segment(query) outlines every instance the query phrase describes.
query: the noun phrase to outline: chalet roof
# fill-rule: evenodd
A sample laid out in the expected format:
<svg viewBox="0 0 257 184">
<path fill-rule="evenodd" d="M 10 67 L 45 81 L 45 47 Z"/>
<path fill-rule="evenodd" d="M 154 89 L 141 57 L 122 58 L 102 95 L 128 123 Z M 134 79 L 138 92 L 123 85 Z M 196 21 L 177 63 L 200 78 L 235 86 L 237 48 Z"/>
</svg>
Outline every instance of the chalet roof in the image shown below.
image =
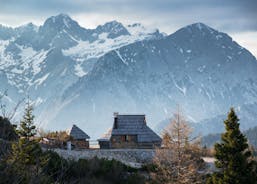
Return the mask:
<svg viewBox="0 0 257 184">
<path fill-rule="evenodd" d="M 76 140 L 83 139 L 88 139 L 90 138 L 85 132 L 75 125 L 73 125 L 71 129 L 68 133 L 71 137 L 74 137 L 72 138 Z"/>
<path fill-rule="evenodd" d="M 122 115 L 116 114 L 114 118 L 116 118 L 116 126 L 115 128 L 115 124 L 112 129 L 111 135 L 137 135 L 138 141 L 139 142 L 156 142 L 161 141 L 161 138 L 151 129 L 147 126 L 145 118 L 145 115 Z"/>
</svg>

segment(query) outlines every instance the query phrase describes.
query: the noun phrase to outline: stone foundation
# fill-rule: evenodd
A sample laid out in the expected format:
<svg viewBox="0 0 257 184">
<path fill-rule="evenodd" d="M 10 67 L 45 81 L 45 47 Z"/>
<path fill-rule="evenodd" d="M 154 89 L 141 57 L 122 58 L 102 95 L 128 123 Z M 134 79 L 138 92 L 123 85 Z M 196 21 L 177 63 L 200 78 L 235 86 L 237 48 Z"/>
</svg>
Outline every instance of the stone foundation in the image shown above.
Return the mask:
<svg viewBox="0 0 257 184">
<path fill-rule="evenodd" d="M 151 162 L 155 154 L 155 150 L 153 149 L 98 149 L 78 150 L 71 150 L 71 151 L 59 149 L 53 149 L 53 151 L 57 152 L 59 155 L 67 159 L 72 159 L 77 160 L 81 158 L 84 159 L 90 159 L 96 157 L 101 158 L 105 158 L 109 160 L 115 159 L 123 163 L 132 167 L 139 168 L 144 164 L 149 163 Z"/>
</svg>

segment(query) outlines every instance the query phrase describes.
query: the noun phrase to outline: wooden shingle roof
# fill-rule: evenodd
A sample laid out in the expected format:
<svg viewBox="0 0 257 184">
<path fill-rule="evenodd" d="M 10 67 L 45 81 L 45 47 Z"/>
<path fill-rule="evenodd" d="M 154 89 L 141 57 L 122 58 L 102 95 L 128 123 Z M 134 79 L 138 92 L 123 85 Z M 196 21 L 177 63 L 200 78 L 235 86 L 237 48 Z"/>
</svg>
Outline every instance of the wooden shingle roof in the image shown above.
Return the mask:
<svg viewBox="0 0 257 184">
<path fill-rule="evenodd" d="M 117 114 L 114 118 L 115 119 L 116 117 L 116 126 L 114 121 L 114 125 L 112 129 L 111 135 L 137 135 L 138 142 L 157 142 L 161 141 L 161 138 L 151 129 L 147 126 L 145 118 L 145 115 L 121 115 Z"/>
<path fill-rule="evenodd" d="M 77 140 L 84 139 L 88 139 L 90 138 L 85 132 L 75 125 L 73 125 L 71 129 L 68 133 L 73 139 Z"/>
</svg>

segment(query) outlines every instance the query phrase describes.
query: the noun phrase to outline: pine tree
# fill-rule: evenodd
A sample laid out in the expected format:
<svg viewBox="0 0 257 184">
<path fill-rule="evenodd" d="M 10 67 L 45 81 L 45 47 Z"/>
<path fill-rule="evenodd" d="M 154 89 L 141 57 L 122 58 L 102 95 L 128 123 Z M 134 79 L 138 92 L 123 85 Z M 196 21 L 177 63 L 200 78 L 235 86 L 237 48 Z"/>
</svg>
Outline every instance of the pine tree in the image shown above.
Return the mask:
<svg viewBox="0 0 257 184">
<path fill-rule="evenodd" d="M 27 105 L 26 103 L 25 111 L 23 117 L 23 118 L 20 122 L 19 128 L 17 131 L 19 138 L 19 140 L 17 144 L 13 144 L 13 158 L 17 160 L 23 164 L 34 164 L 35 162 L 35 158 L 39 151 L 41 151 L 37 141 L 33 138 L 36 134 L 36 127 L 34 124 L 33 106 L 32 105 L 28 99 Z"/>
<path fill-rule="evenodd" d="M 34 124 L 34 120 L 35 116 L 33 114 L 33 107 L 30 102 L 29 99 L 26 105 L 25 112 L 23 118 L 20 123 L 20 129 L 18 131 L 19 136 L 23 138 L 28 139 L 36 135 L 36 126 Z"/>
<path fill-rule="evenodd" d="M 239 128 L 239 120 L 233 108 L 231 108 L 227 118 L 224 122 L 225 126 L 225 133 L 222 134 L 221 139 L 221 143 L 217 143 L 215 146 L 215 159 L 216 157 L 215 165 L 219 171 L 213 174 L 207 183 L 220 184 L 253 184 L 257 183 L 256 172 L 256 164 L 253 158 L 253 156 L 250 150 L 247 142 L 247 138 L 242 134 Z"/>
<path fill-rule="evenodd" d="M 28 100 L 23 118 L 20 122 L 20 125 L 18 130 L 17 131 L 19 138 L 18 142 L 13 144 L 12 147 L 12 153 L 9 160 L 9 164 L 13 166 L 13 170 L 17 170 L 17 176 L 20 176 L 19 180 L 23 182 L 21 183 L 26 183 L 32 180 L 35 180 L 39 172 L 40 165 L 41 160 L 40 156 L 42 155 L 42 151 L 38 142 L 34 137 L 36 133 L 36 127 L 34 124 L 33 106 L 31 104 L 29 100 Z M 31 177 L 35 177 L 35 178 L 31 178 Z"/>
</svg>

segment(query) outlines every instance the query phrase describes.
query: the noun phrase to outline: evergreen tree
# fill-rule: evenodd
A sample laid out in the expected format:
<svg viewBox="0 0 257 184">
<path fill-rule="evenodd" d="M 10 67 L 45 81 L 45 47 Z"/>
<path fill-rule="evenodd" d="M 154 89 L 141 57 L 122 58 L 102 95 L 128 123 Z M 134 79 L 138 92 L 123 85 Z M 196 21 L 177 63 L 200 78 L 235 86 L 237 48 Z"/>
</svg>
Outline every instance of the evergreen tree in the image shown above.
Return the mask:
<svg viewBox="0 0 257 184">
<path fill-rule="evenodd" d="M 20 129 L 18 131 L 19 136 L 23 138 L 28 139 L 36 135 L 36 126 L 34 124 L 34 120 L 35 116 L 33 114 L 33 107 L 30 102 L 29 99 L 26 105 L 25 112 L 23 118 L 20 123 Z"/>
<path fill-rule="evenodd" d="M 215 146 L 215 159 L 216 157 L 215 165 L 219 171 L 213 174 L 209 179 L 208 183 L 219 184 L 253 184 L 257 183 L 256 172 L 256 164 L 253 158 L 252 153 L 249 148 L 246 137 L 242 134 L 239 128 L 239 120 L 233 108 L 231 108 L 227 118 L 224 122 L 225 126 L 225 133 L 222 134 L 221 139 L 221 143 L 217 143 Z"/>
<path fill-rule="evenodd" d="M 33 106 L 31 104 L 29 100 L 28 100 L 23 118 L 20 122 L 20 125 L 18 130 L 17 131 L 19 138 L 18 142 L 13 144 L 12 147 L 12 153 L 9 160 L 9 164 L 13 166 L 13 170 L 16 170 L 17 174 L 20 178 L 18 179 L 23 183 L 28 183 L 32 180 L 36 180 L 36 176 L 39 174 L 39 170 L 40 168 L 42 151 L 38 142 L 34 137 L 36 133 L 36 127 L 34 124 Z M 35 178 L 30 178 L 33 177 Z"/>
</svg>

